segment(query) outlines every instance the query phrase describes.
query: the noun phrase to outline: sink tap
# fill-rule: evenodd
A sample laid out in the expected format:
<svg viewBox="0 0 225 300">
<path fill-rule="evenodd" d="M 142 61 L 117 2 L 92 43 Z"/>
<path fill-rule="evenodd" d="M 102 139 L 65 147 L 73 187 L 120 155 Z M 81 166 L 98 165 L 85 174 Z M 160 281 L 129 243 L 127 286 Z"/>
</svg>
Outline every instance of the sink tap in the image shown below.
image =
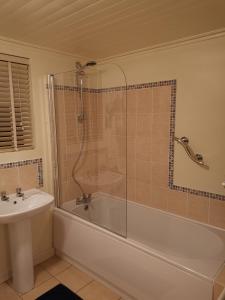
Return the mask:
<svg viewBox="0 0 225 300">
<path fill-rule="evenodd" d="M 16 188 L 16 196 L 19 197 L 24 197 L 24 193 L 22 193 L 22 189 L 20 188 Z"/>
<path fill-rule="evenodd" d="M 3 192 L 2 190 L 1 195 L 1 201 L 9 201 L 9 198 L 4 190 Z"/>
</svg>

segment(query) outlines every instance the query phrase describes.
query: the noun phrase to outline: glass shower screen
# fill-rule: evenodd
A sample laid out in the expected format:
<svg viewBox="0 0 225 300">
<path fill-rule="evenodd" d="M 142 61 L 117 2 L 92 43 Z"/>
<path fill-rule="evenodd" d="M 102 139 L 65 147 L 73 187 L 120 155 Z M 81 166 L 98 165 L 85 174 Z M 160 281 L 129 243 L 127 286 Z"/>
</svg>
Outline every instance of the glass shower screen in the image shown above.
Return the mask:
<svg viewBox="0 0 225 300">
<path fill-rule="evenodd" d="M 126 91 L 126 79 L 123 72 L 116 64 L 103 64 L 101 65 L 93 65 L 63 73 L 51 75 L 52 91 L 52 96 L 50 100 L 54 122 L 53 129 L 54 133 L 53 145 L 56 149 L 55 153 L 57 170 L 55 178 L 55 188 L 58 192 L 58 207 L 68 212 L 120 235 L 126 236 L 127 216 L 127 186 L 126 129 L 127 102 Z"/>
</svg>

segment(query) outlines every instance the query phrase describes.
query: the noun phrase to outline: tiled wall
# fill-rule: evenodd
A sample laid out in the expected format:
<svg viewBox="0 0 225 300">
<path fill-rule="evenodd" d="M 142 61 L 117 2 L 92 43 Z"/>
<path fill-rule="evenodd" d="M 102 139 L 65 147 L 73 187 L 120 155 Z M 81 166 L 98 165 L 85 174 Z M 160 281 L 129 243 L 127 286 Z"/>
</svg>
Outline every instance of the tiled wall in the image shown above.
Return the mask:
<svg viewBox="0 0 225 300">
<path fill-rule="evenodd" d="M 86 91 L 83 93 L 85 116 L 84 123 L 79 122 L 77 118 L 81 110 L 79 92 L 74 88 L 64 87 L 55 89 L 56 118 L 59 165 L 59 172 L 60 198 L 61 204 L 65 201 L 72 200 L 81 195 L 79 188 L 72 178 L 73 167 L 79 154 L 82 140 L 82 130 L 85 130 L 84 148 L 80 159 L 76 169 L 75 176 L 82 186 L 86 193 L 92 193 L 98 191 L 106 192 L 126 198 L 126 102 L 125 91 L 110 92 L 110 91 L 100 93 L 96 91 Z"/>
<path fill-rule="evenodd" d="M 126 127 L 126 91 L 117 89 L 117 91 L 109 90 L 100 92 L 102 101 L 103 115 L 103 134 L 102 138 L 98 143 L 98 153 L 97 158 L 98 166 L 98 191 L 105 192 L 122 198 L 126 198 Z"/>
<path fill-rule="evenodd" d="M 171 125 L 174 121 L 173 115 L 175 107 L 171 107 L 171 102 L 174 102 L 174 87 L 175 81 L 169 81 L 157 83 L 128 86 L 126 103 L 126 89 L 105 89 L 97 92 L 90 91 L 85 94 L 86 126 L 89 130 L 85 145 L 85 150 L 77 172 L 78 177 L 87 192 L 101 191 L 125 198 L 127 190 L 127 199 L 146 205 L 157 208 L 206 223 L 225 228 L 225 201 L 214 199 L 208 193 L 192 191 L 181 188 L 177 191 L 171 180 L 171 166 L 169 171 L 169 160 L 171 164 Z M 71 177 L 72 167 L 79 152 L 80 144 L 80 138 L 79 134 L 81 125 L 77 126 L 77 120 L 73 118 L 79 113 L 79 94 L 76 90 L 60 89 L 57 92 L 57 99 L 58 113 L 57 118 L 60 122 L 58 133 L 58 144 L 60 160 L 61 188 L 62 193 L 61 197 L 62 201 L 71 200 L 80 194 Z M 127 181 L 126 178 L 126 167 L 127 169 Z"/>
<path fill-rule="evenodd" d="M 174 106 L 171 110 L 171 104 L 173 93 L 173 83 L 170 85 L 164 84 L 148 88 L 134 89 L 128 90 L 128 105 L 127 109 L 128 113 L 128 147 L 127 151 L 128 155 L 128 180 L 127 185 L 128 199 L 149 206 L 157 208 L 206 223 L 225 228 L 225 202 L 208 197 L 208 194 L 204 197 L 191 192 L 173 190 L 168 186 L 171 185 L 171 177 L 169 181 L 169 160 L 171 152 L 170 137 L 171 132 L 170 123 L 174 121 L 171 117 L 171 112 L 174 112 Z"/>
<path fill-rule="evenodd" d="M 38 188 L 43 186 L 42 159 L 36 159 L 32 160 L 21 161 L 12 163 L 0 164 L 0 192 L 5 190 L 8 194 L 15 193 L 17 187 L 21 187 L 23 191 L 34 188 Z"/>
</svg>

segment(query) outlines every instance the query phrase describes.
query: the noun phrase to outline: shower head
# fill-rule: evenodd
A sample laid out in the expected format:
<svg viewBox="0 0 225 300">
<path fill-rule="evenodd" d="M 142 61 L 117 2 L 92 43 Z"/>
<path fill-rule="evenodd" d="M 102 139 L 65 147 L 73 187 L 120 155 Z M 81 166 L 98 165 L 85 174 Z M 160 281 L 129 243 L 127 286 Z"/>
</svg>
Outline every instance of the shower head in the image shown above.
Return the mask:
<svg viewBox="0 0 225 300">
<path fill-rule="evenodd" d="M 89 61 L 85 64 L 83 66 L 80 62 L 76 62 L 76 67 L 77 71 L 82 71 L 87 67 L 95 66 L 97 64 L 96 61 Z"/>
<path fill-rule="evenodd" d="M 97 64 L 96 61 L 88 61 L 85 66 L 87 67 L 91 66 L 95 66 Z"/>
</svg>

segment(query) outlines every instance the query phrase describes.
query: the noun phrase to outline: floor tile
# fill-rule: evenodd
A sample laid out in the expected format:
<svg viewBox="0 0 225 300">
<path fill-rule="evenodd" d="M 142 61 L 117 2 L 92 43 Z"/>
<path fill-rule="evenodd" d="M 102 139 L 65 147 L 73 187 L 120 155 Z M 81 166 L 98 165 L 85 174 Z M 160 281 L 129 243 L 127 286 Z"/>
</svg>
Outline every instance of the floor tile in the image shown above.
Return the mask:
<svg viewBox="0 0 225 300">
<path fill-rule="evenodd" d="M 92 281 L 94 280 L 90 277 L 90 276 L 76 268 L 72 266 L 55 276 L 61 283 L 65 285 L 70 289 L 75 292 L 83 287 Z"/>
<path fill-rule="evenodd" d="M 52 278 L 48 280 L 40 285 L 29 292 L 23 295 L 22 298 L 24 300 L 33 300 L 35 299 L 46 292 L 54 287 L 60 283 L 54 278 Z"/>
<path fill-rule="evenodd" d="M 52 278 L 52 276 L 46 271 L 41 267 L 39 265 L 34 268 L 34 287 L 38 287 L 39 285 Z M 12 279 L 9 279 L 7 282 L 8 285 L 13 289 L 12 283 Z M 18 296 L 20 296 L 23 294 L 15 291 Z M 0 299 L 1 300 L 1 297 Z"/>
<path fill-rule="evenodd" d="M 56 256 L 54 256 L 49 259 L 41 264 L 39 265 L 43 268 L 47 270 L 50 274 L 54 276 L 59 273 L 62 272 L 70 266 L 71 265 L 67 262 Z"/>
<path fill-rule="evenodd" d="M 7 283 L 4 283 L 0 285 L 0 299 L 3 300 L 20 300 L 20 298 L 16 293 Z"/>
<path fill-rule="evenodd" d="M 85 300 L 116 300 L 120 299 L 119 295 L 116 294 L 108 288 L 101 284 L 101 283 L 94 281 L 88 285 L 80 290 L 77 294 Z"/>
<path fill-rule="evenodd" d="M 34 270 L 34 277 L 35 283 L 35 287 L 38 287 L 39 285 L 52 278 L 52 276 L 44 269 L 40 266 L 36 266 Z"/>
</svg>

